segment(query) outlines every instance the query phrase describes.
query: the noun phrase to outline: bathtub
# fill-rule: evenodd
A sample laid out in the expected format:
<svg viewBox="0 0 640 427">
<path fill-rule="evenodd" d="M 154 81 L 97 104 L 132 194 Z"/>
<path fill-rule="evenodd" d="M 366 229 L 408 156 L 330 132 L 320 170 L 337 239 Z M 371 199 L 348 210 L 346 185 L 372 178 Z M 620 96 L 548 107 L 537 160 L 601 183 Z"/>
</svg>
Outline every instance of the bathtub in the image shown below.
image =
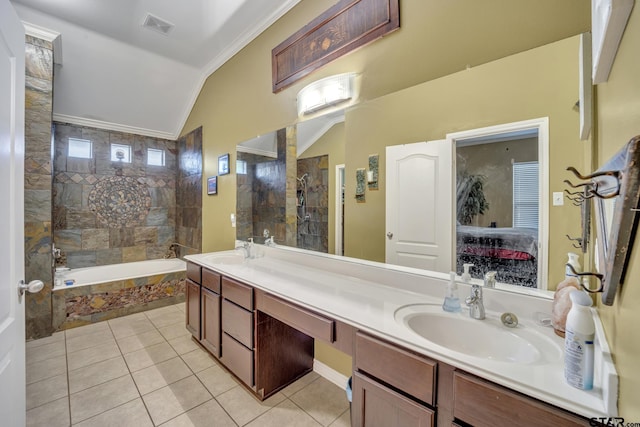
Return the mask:
<svg viewBox="0 0 640 427">
<path fill-rule="evenodd" d="M 159 259 L 110 265 L 73 269 L 61 274 L 62 286 L 55 286 L 53 290 L 53 325 L 56 330 L 62 330 L 123 316 L 184 301 L 186 270 L 186 263 L 180 259 Z M 64 285 L 65 280 L 74 282 L 69 286 Z"/>
<path fill-rule="evenodd" d="M 54 290 L 73 287 L 94 285 L 96 284 L 136 278 L 182 271 L 186 270 L 186 262 L 177 258 L 171 259 L 160 259 L 117 264 L 81 268 L 69 270 L 61 275 L 63 285 L 54 287 Z M 67 280 L 71 280 L 75 283 L 69 287 L 63 283 Z"/>
</svg>

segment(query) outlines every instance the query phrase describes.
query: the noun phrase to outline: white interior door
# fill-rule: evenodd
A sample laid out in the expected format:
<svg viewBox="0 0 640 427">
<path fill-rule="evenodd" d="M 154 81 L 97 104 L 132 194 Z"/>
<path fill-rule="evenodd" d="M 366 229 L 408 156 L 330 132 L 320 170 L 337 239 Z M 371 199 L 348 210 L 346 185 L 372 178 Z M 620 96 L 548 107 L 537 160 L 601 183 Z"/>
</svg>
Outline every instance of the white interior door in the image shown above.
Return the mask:
<svg viewBox="0 0 640 427">
<path fill-rule="evenodd" d="M 386 147 L 386 262 L 389 263 L 441 272 L 448 272 L 452 270 L 453 212 L 453 180 L 452 145 L 446 140 L 433 141 Z"/>
<path fill-rule="evenodd" d="M 8 0 L 0 0 L 0 201 L 0 292 L 0 423 L 4 426 L 25 426 L 25 335 L 24 304 L 20 303 L 18 296 L 18 283 L 24 276 L 24 213 L 23 193 L 24 185 L 24 136 L 25 40 L 24 29 L 13 8 Z"/>
</svg>

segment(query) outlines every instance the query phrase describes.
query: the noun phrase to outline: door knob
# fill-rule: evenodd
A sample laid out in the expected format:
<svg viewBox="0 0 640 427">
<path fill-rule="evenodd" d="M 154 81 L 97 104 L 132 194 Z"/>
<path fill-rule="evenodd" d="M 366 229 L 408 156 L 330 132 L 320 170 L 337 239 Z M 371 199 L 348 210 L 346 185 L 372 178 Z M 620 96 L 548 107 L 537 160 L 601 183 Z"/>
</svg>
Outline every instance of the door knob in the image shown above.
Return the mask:
<svg viewBox="0 0 640 427">
<path fill-rule="evenodd" d="M 393 233 L 391 232 L 387 232 L 386 235 L 388 238 L 388 239 L 392 239 L 393 235 Z"/>
<path fill-rule="evenodd" d="M 31 280 L 28 284 L 23 281 L 25 280 L 20 280 L 18 287 L 19 299 L 20 301 L 23 294 L 27 291 L 31 293 L 36 293 L 42 290 L 45 284 L 40 280 Z"/>
</svg>

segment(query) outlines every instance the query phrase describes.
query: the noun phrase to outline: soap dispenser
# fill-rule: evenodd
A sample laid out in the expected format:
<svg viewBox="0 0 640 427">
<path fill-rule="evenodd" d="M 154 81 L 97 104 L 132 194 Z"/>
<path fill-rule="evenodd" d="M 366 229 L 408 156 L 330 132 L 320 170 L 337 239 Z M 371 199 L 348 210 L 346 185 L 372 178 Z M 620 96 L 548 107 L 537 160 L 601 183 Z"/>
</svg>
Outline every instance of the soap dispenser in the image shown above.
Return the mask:
<svg viewBox="0 0 640 427">
<path fill-rule="evenodd" d="M 448 283 L 444 301 L 442 307 L 444 311 L 451 312 L 461 312 L 461 306 L 458 293 L 457 285 L 455 281 L 456 273 L 454 272 L 450 272 L 450 282 Z"/>
<path fill-rule="evenodd" d="M 462 275 L 461 276 L 462 282 L 466 284 L 470 284 L 471 280 L 471 277 L 469 271 L 470 267 L 474 267 L 474 264 L 470 263 L 466 263 L 462 265 L 464 270 Z"/>
</svg>

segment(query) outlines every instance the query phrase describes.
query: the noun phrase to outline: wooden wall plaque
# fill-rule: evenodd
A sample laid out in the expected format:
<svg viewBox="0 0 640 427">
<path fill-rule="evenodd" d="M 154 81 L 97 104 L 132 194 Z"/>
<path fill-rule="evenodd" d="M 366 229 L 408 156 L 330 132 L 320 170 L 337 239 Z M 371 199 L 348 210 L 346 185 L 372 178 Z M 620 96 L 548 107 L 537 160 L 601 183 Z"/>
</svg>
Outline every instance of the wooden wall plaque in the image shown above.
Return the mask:
<svg viewBox="0 0 640 427">
<path fill-rule="evenodd" d="M 320 67 L 399 28 L 399 0 L 340 0 L 340 1 L 280 44 L 272 50 L 272 72 L 273 92 L 275 93 L 289 86 Z"/>
</svg>

